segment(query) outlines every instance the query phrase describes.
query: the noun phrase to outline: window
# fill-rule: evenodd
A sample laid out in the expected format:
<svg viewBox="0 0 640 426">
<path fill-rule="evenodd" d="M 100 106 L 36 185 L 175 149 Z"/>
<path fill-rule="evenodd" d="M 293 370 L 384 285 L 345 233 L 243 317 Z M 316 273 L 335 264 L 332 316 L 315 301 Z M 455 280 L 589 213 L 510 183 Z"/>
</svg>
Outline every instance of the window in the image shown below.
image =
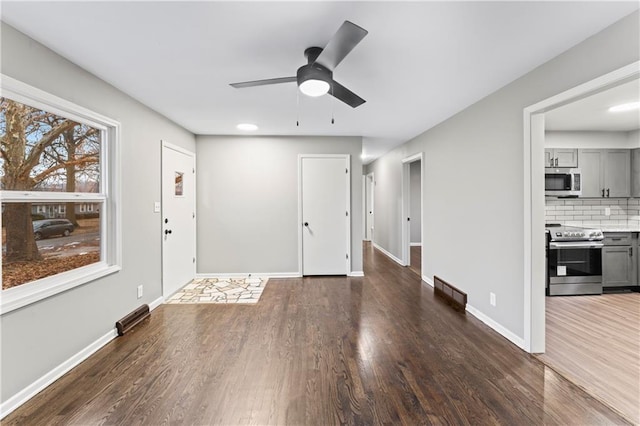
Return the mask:
<svg viewBox="0 0 640 426">
<path fill-rule="evenodd" d="M 119 204 L 116 199 L 118 157 L 117 153 L 119 126 L 117 122 L 2 75 L 0 99 L 0 197 L 2 208 L 2 259 L 0 271 L 2 278 L 1 312 L 5 313 L 116 271 L 120 269 Z"/>
</svg>

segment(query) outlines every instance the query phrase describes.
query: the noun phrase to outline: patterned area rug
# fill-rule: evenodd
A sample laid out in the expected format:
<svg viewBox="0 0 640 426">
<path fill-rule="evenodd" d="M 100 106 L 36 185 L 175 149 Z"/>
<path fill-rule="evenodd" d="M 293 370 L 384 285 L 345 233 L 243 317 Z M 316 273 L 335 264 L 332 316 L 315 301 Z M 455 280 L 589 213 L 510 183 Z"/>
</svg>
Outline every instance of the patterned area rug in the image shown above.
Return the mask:
<svg viewBox="0 0 640 426">
<path fill-rule="evenodd" d="M 175 294 L 165 303 L 170 304 L 189 304 L 212 303 L 232 303 L 253 304 L 257 303 L 265 287 L 268 280 L 255 277 L 249 278 L 217 278 L 195 279 Z"/>
</svg>

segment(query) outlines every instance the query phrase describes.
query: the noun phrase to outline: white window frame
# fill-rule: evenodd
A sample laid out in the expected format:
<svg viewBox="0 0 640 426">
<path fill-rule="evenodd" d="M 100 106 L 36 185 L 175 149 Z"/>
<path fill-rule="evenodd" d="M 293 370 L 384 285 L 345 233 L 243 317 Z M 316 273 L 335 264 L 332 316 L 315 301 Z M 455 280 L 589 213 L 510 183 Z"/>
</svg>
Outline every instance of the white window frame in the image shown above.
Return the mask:
<svg viewBox="0 0 640 426">
<path fill-rule="evenodd" d="M 63 99 L 4 75 L 0 73 L 0 96 L 71 119 L 77 122 L 91 126 L 101 131 L 101 191 L 96 193 L 41 192 L 37 191 L 0 191 L 0 202 L 29 202 L 33 203 L 70 202 L 100 203 L 102 206 L 100 219 L 101 225 L 101 258 L 99 262 L 62 273 L 23 284 L 0 292 L 0 316 L 12 311 L 121 270 L 122 260 L 120 190 L 120 159 L 119 146 L 121 126 L 119 122 Z M 0 275 L 2 266 L 0 262 Z"/>
</svg>

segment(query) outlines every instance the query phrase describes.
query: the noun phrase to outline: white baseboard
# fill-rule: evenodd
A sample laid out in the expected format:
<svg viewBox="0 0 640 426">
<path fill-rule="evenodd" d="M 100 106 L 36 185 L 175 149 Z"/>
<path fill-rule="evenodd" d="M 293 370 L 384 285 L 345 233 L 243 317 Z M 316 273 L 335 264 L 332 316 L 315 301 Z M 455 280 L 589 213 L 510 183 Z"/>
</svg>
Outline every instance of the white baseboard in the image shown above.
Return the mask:
<svg viewBox="0 0 640 426">
<path fill-rule="evenodd" d="M 433 280 L 425 275 L 422 275 L 422 280 L 432 287 L 434 287 L 434 283 Z"/>
<path fill-rule="evenodd" d="M 353 277 L 364 277 L 364 272 L 362 271 L 352 271 L 351 273 L 347 274 L 348 276 Z"/>
<path fill-rule="evenodd" d="M 412 242 L 411 244 L 410 242 L 410 246 L 420 246 L 421 248 L 422 244 L 421 242 L 414 243 L 416 242 Z"/>
<path fill-rule="evenodd" d="M 149 304 L 150 311 L 152 311 L 162 304 L 163 302 L 164 304 L 165 298 L 162 296 L 161 296 L 150 303 Z"/>
<path fill-rule="evenodd" d="M 401 259 L 398 258 L 374 242 L 373 245 L 375 248 L 379 250 L 388 257 L 395 261 L 397 263 L 401 265 L 401 266 L 405 266 Z"/>
<path fill-rule="evenodd" d="M 55 381 L 93 354 L 105 345 L 117 337 L 117 332 L 115 328 L 110 331 L 56 367 L 12 397 L 5 401 L 0 406 L 0 419 L 5 417 Z"/>
<path fill-rule="evenodd" d="M 504 337 L 520 348 L 525 350 L 525 344 L 524 339 L 518 336 L 477 309 L 467 303 L 466 307 L 466 311 L 468 312 L 484 323 Z"/>
<path fill-rule="evenodd" d="M 265 278 L 298 278 L 302 276 L 299 272 L 289 272 L 267 273 L 256 273 L 252 272 L 250 273 L 199 273 L 194 276 L 198 279 L 217 278 L 246 278 L 250 275 L 254 277 Z"/>
</svg>

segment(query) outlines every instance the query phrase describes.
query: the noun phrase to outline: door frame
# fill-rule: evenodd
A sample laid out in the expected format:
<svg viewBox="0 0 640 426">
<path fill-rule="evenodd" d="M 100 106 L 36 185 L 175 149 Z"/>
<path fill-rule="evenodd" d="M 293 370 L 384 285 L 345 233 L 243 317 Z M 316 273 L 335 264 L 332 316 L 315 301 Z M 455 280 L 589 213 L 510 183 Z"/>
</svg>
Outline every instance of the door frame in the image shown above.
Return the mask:
<svg viewBox="0 0 640 426">
<path fill-rule="evenodd" d="M 524 349 L 531 353 L 541 353 L 545 351 L 545 270 L 544 209 L 545 205 L 544 188 L 544 113 L 548 111 L 640 77 L 640 60 L 570 89 L 525 108 L 523 112 L 524 126 L 523 151 L 524 201 L 524 307 Z"/>
<path fill-rule="evenodd" d="M 303 276 L 304 272 L 303 267 L 303 229 L 302 196 L 302 160 L 305 158 L 335 158 L 344 159 L 347 172 L 345 174 L 346 196 L 346 208 L 347 215 L 345 216 L 347 229 L 346 230 L 347 235 L 346 242 L 346 252 L 348 255 L 346 266 L 346 276 L 351 275 L 351 259 L 352 257 L 351 246 L 351 167 L 350 154 L 298 154 L 298 272 L 299 276 Z"/>
<path fill-rule="evenodd" d="M 372 238 L 370 239 L 367 238 L 367 228 L 370 227 L 368 221 L 369 215 L 367 209 L 367 200 L 370 200 L 371 206 L 371 210 L 375 222 L 375 209 L 374 205 L 375 197 L 375 179 L 374 172 L 371 172 L 363 176 L 364 180 L 363 191 L 364 196 L 363 197 L 363 228 L 364 226 L 363 239 L 365 241 L 370 241 L 375 244 L 375 233 L 376 232 L 372 233 Z M 370 193 L 367 193 L 367 180 L 370 177 L 371 183 L 371 189 Z"/>
<path fill-rule="evenodd" d="M 193 181 L 194 185 L 193 190 L 193 211 L 195 214 L 197 203 L 197 185 L 195 172 L 196 162 L 196 154 L 188 150 L 161 139 L 161 174 L 160 179 L 161 185 L 161 189 L 160 193 L 161 197 L 160 226 L 161 250 L 161 271 L 162 293 L 163 298 L 166 300 L 172 294 L 167 294 L 165 275 L 165 269 L 166 265 L 164 257 L 165 253 L 164 244 L 162 240 L 163 230 L 164 226 L 163 219 L 165 216 L 165 206 L 163 180 L 165 165 L 165 149 L 169 149 L 186 155 L 192 158 L 193 176 Z M 197 255 L 196 257 L 197 244 L 196 221 L 194 217 L 192 229 L 194 246 L 193 248 L 194 258 L 196 259 L 193 263 L 193 269 L 192 274 L 195 279 L 197 269 Z"/>
<path fill-rule="evenodd" d="M 420 177 L 421 184 L 420 199 L 421 215 L 420 220 L 423 221 L 424 213 L 424 192 L 423 188 L 424 182 L 424 158 L 423 151 L 402 159 L 402 213 L 401 217 L 402 251 L 402 262 L 403 266 L 410 266 L 410 221 L 406 220 L 410 215 L 410 164 L 420 160 L 421 164 Z M 424 224 L 421 222 L 421 241 L 423 245 L 423 249 L 422 253 L 424 253 Z M 422 259 L 421 257 L 421 272 L 422 270 Z"/>
</svg>

